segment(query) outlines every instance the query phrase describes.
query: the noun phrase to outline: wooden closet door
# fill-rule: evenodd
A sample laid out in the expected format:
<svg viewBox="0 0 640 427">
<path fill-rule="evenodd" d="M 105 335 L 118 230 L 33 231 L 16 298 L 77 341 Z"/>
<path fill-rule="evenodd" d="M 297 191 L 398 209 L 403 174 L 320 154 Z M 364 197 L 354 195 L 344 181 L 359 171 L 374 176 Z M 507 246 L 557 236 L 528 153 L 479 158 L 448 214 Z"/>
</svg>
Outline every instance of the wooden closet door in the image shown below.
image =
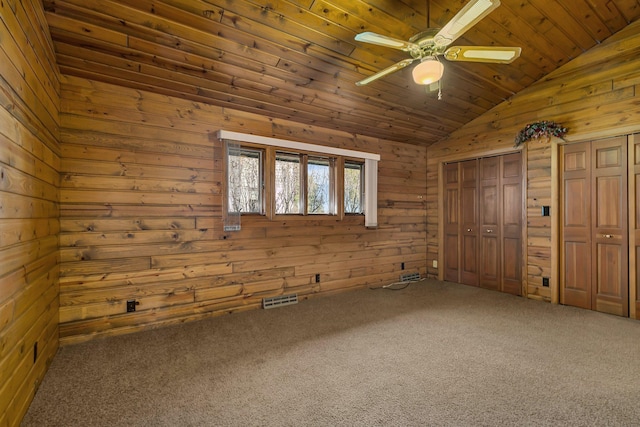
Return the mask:
<svg viewBox="0 0 640 427">
<path fill-rule="evenodd" d="M 590 189 L 591 185 L 590 166 L 591 151 L 589 143 L 579 143 L 561 147 L 561 165 L 562 175 L 561 198 L 563 202 L 562 223 L 562 243 L 561 276 L 562 290 L 559 301 L 563 304 L 590 309 L 592 292 L 590 276 L 591 254 L 591 205 L 590 201 L 591 193 Z"/>
<path fill-rule="evenodd" d="M 592 195 L 593 240 L 592 251 L 592 308 L 599 311 L 628 317 L 628 268 L 627 179 L 627 150 L 626 137 L 618 137 L 592 143 L 592 160 L 593 164 Z"/>
<path fill-rule="evenodd" d="M 478 259 L 479 259 L 478 248 L 478 229 L 479 225 L 478 204 L 478 160 L 465 161 L 460 163 L 461 171 L 461 189 L 460 206 L 461 228 L 461 253 L 460 260 L 461 264 L 460 275 L 460 283 L 477 286 L 479 282 Z"/>
<path fill-rule="evenodd" d="M 460 229 L 461 225 L 460 220 L 460 209 L 459 205 L 460 195 L 460 167 L 459 163 L 452 163 L 444 165 L 443 171 L 444 189 L 444 273 L 444 280 L 455 282 L 459 282 L 459 258 L 460 254 L 459 247 Z"/>
<path fill-rule="evenodd" d="M 562 147 L 562 195 L 563 205 L 561 277 L 561 303 L 628 317 L 629 312 L 627 194 L 627 155 L 626 136 L 599 141 L 580 143 Z"/>
<path fill-rule="evenodd" d="M 477 234 L 478 230 L 477 185 L 477 160 L 445 164 L 443 170 L 444 190 L 444 280 L 471 285 L 478 285 L 478 261 Z"/>
<path fill-rule="evenodd" d="M 443 166 L 444 204 L 443 226 L 444 236 L 444 268 L 443 275 L 445 280 L 521 295 L 522 285 L 522 156 L 520 152 L 512 154 L 447 164 Z"/>
<path fill-rule="evenodd" d="M 502 156 L 501 181 L 502 210 L 501 221 L 502 225 L 501 234 L 502 238 L 501 245 L 502 251 L 501 255 L 502 265 L 501 276 L 502 280 L 501 291 L 517 295 L 522 295 L 522 227 L 523 217 L 522 172 L 522 154 L 520 152 Z"/>
<path fill-rule="evenodd" d="M 480 222 L 479 283 L 480 287 L 496 290 L 501 290 L 501 220 L 500 216 L 502 201 L 500 189 L 500 157 L 480 158 L 479 202 L 480 214 Z"/>
</svg>

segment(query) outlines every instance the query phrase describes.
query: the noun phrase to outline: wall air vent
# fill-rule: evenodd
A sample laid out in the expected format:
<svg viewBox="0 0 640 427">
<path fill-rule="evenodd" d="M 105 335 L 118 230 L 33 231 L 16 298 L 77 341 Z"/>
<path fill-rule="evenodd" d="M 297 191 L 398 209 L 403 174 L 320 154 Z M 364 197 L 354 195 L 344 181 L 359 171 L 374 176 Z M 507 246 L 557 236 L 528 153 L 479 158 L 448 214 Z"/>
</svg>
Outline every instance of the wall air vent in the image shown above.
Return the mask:
<svg viewBox="0 0 640 427">
<path fill-rule="evenodd" d="M 297 294 L 293 294 L 289 295 L 285 295 L 272 297 L 262 298 L 262 308 L 265 309 L 275 308 L 277 307 L 289 305 L 296 304 L 298 303 L 298 299 Z"/>
<path fill-rule="evenodd" d="M 417 281 L 421 280 L 420 279 L 420 274 L 416 272 L 417 273 L 409 273 L 400 275 L 400 282 Z"/>
</svg>

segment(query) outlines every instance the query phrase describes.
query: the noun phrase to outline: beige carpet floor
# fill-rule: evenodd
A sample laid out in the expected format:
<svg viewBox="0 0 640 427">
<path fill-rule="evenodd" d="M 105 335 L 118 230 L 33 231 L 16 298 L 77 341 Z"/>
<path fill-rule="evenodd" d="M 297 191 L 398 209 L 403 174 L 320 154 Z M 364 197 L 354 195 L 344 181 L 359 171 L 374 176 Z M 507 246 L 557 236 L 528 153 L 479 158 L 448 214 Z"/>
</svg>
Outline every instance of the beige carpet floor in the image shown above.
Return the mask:
<svg viewBox="0 0 640 427">
<path fill-rule="evenodd" d="M 259 310 L 60 348 L 23 422 L 24 426 L 515 426 L 640 426 L 640 322 L 570 307 L 558 306 L 451 283 L 424 281 L 402 290 L 359 290 L 270 310 Z"/>
</svg>

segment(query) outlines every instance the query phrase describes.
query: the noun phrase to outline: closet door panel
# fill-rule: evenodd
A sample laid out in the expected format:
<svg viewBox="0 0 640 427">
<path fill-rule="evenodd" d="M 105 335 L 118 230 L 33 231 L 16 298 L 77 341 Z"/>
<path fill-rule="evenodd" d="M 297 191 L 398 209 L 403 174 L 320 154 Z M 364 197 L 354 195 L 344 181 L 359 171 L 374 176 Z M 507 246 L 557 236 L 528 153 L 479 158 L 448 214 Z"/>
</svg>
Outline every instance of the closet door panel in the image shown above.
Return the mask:
<svg viewBox="0 0 640 427">
<path fill-rule="evenodd" d="M 498 253 L 499 255 L 499 240 L 494 236 L 485 236 L 483 235 L 481 239 L 481 250 L 480 254 L 481 262 L 480 269 L 481 273 L 480 286 L 488 289 L 499 290 L 500 271 Z"/>
<path fill-rule="evenodd" d="M 592 292 L 591 287 L 591 248 L 590 163 L 591 151 L 588 143 L 581 143 L 561 147 L 561 153 L 563 180 L 561 189 L 563 202 L 562 225 L 561 291 L 560 302 L 564 304 L 590 309 Z"/>
<path fill-rule="evenodd" d="M 626 137 L 618 137 L 592 143 L 592 149 L 594 162 L 593 169 L 593 230 L 593 265 L 592 278 L 595 282 L 593 286 L 592 306 L 595 310 L 628 317 L 628 235 L 627 212 L 627 152 Z"/>
<path fill-rule="evenodd" d="M 522 191 L 522 157 L 521 152 L 503 156 L 502 163 L 501 191 L 502 197 L 502 282 L 502 291 L 518 295 L 522 294 L 522 266 L 523 262 L 522 249 L 523 198 Z"/>
<path fill-rule="evenodd" d="M 445 186 L 444 193 L 444 263 L 444 280 L 448 281 L 457 282 L 460 280 L 459 276 L 460 236 L 459 231 L 461 226 L 460 219 L 460 208 L 459 203 L 460 195 L 459 188 L 460 184 L 458 163 L 444 165 L 444 182 Z"/>
<path fill-rule="evenodd" d="M 459 280 L 459 268 L 458 257 L 459 253 L 458 248 L 458 235 L 449 235 L 445 234 L 445 251 L 444 258 L 445 262 L 444 279 L 445 281 L 458 282 Z"/>
<path fill-rule="evenodd" d="M 461 171 L 461 190 L 460 209 L 462 221 L 461 233 L 462 237 L 461 256 L 460 283 L 477 286 L 479 282 L 479 271 L 478 267 L 479 253 L 478 230 L 479 226 L 478 201 L 478 160 L 465 161 L 460 163 Z"/>
<path fill-rule="evenodd" d="M 521 295 L 521 239 L 503 238 L 503 252 L 504 256 L 503 263 L 503 291 L 509 293 L 517 295 Z"/>
<path fill-rule="evenodd" d="M 501 290 L 501 243 L 500 208 L 502 200 L 500 192 L 500 173 L 501 157 L 491 157 L 480 159 L 480 237 L 481 241 L 480 260 L 480 270 L 479 279 L 481 287 L 496 290 Z"/>
</svg>

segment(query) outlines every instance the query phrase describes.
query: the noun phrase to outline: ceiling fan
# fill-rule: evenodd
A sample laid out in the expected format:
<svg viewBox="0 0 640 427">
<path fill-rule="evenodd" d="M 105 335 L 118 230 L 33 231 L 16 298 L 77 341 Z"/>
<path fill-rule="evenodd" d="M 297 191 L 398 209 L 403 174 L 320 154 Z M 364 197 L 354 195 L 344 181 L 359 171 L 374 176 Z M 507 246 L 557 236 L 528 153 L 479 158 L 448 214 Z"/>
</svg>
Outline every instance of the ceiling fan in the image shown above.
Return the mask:
<svg viewBox="0 0 640 427">
<path fill-rule="evenodd" d="M 405 41 L 371 32 L 364 32 L 356 35 L 355 40 L 397 49 L 407 52 L 412 56 L 355 83 L 361 86 L 404 68 L 419 60 L 421 61 L 412 71 L 413 78 L 416 83 L 422 85 L 429 85 L 439 81 L 443 74 L 444 68 L 443 64 L 437 59 L 439 55 L 450 61 L 460 61 L 509 64 L 521 55 L 521 47 L 469 46 L 459 46 L 447 47 L 463 34 L 495 9 L 500 6 L 500 0 L 471 0 L 441 29 L 429 29 L 416 35 Z"/>
</svg>

